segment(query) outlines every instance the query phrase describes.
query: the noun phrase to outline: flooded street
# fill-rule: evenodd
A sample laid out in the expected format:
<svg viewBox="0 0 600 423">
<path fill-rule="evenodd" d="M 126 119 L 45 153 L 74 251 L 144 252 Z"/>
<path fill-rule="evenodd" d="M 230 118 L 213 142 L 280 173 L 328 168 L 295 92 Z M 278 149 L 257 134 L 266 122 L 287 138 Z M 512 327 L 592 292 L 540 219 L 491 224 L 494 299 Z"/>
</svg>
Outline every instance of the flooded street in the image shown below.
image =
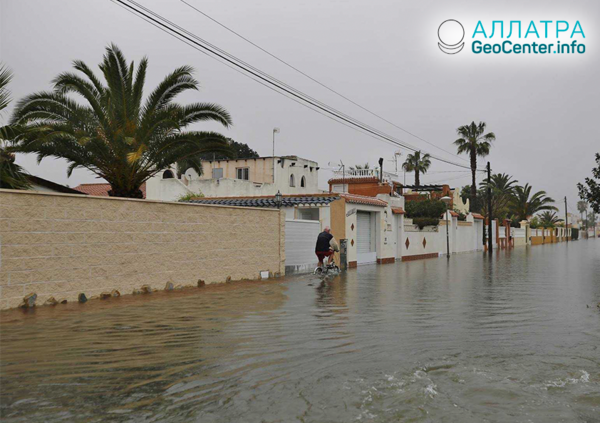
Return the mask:
<svg viewBox="0 0 600 423">
<path fill-rule="evenodd" d="M 142 296 L 133 296 L 54 307 L 38 307 L 34 312 L 10 311 L 1 313 L 1 416 L 3 422 L 102 421 L 131 422 L 351 422 L 443 421 L 448 422 L 600 422 L 600 308 L 600 242 L 595 239 L 498 252 L 491 259 L 476 253 L 405 263 L 363 266 L 323 283 L 313 276 L 289 277 L 282 281 L 241 283 Z"/>
</svg>

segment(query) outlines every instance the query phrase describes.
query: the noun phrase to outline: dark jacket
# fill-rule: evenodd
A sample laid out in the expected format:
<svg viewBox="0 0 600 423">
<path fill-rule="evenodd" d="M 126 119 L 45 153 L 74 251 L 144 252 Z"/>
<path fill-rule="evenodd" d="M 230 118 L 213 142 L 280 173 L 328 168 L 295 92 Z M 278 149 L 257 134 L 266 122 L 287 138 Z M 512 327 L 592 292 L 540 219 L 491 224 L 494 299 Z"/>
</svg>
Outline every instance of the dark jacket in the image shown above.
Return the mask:
<svg viewBox="0 0 600 423">
<path fill-rule="evenodd" d="M 315 251 L 318 252 L 325 252 L 330 250 L 330 241 L 333 237 L 334 236 L 329 233 L 325 232 L 323 232 L 319 234 L 317 239 Z"/>
</svg>

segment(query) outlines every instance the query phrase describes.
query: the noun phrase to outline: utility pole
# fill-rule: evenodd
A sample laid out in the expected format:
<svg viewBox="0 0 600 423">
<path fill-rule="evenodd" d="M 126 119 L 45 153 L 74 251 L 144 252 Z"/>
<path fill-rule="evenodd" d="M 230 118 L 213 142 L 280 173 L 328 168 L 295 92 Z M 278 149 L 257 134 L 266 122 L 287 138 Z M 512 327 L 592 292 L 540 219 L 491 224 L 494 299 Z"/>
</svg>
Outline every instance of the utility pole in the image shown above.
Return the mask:
<svg viewBox="0 0 600 423">
<path fill-rule="evenodd" d="M 342 181 L 342 189 L 344 193 L 346 192 L 345 181 L 345 166 L 341 159 L 340 162 L 342 169 L 342 176 L 343 174 Z"/>
<path fill-rule="evenodd" d="M 491 189 L 491 171 L 490 162 L 487 162 L 487 199 L 488 205 L 487 210 L 488 208 L 488 250 L 491 255 L 493 249 L 492 236 L 492 212 Z"/>
<path fill-rule="evenodd" d="M 272 148 L 273 155 L 273 159 L 272 157 L 273 163 L 273 183 L 275 183 L 275 134 L 280 132 L 280 129 L 278 128 L 273 128 L 273 150 Z"/>
<path fill-rule="evenodd" d="M 567 243 L 568 241 L 568 221 L 567 202 L 567 198 L 565 195 L 564 199 L 565 207 L 565 237 Z"/>
</svg>

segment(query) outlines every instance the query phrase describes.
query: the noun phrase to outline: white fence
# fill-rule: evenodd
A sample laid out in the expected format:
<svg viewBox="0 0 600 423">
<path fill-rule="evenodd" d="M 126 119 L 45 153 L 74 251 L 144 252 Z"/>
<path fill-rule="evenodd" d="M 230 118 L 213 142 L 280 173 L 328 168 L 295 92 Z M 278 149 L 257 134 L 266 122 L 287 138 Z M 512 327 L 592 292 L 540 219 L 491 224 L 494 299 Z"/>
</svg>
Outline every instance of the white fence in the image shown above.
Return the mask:
<svg viewBox="0 0 600 423">
<path fill-rule="evenodd" d="M 455 216 L 449 222 L 448 232 L 444 220 L 440 221 L 440 225 L 436 227 L 426 227 L 421 230 L 417 229 L 412 223 L 412 219 L 406 219 L 402 236 L 398 241 L 400 255 L 403 261 L 409 260 L 415 257 L 423 258 L 442 254 L 446 254 L 449 248 L 451 254 L 483 250 L 483 220 L 469 218 L 467 222 L 459 222 Z"/>
</svg>

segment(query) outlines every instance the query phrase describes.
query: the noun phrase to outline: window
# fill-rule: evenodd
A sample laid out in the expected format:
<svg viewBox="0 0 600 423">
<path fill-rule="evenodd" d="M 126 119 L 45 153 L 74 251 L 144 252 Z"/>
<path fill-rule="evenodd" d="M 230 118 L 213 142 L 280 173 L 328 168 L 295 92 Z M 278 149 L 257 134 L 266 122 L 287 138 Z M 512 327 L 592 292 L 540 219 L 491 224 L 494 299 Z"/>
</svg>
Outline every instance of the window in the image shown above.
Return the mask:
<svg viewBox="0 0 600 423">
<path fill-rule="evenodd" d="M 213 168 L 212 171 L 212 178 L 215 179 L 219 179 L 223 178 L 223 168 Z"/>
<path fill-rule="evenodd" d="M 170 170 L 165 170 L 162 176 L 163 179 L 170 179 L 174 178 L 174 175 L 172 171 Z"/>
<path fill-rule="evenodd" d="M 299 219 L 304 220 L 308 220 L 319 221 L 319 209 L 317 208 L 298 208 L 298 213 Z"/>
<path fill-rule="evenodd" d="M 295 178 L 293 174 L 291 175 L 290 176 L 290 184 L 289 182 L 290 187 L 295 187 Z"/>
<path fill-rule="evenodd" d="M 249 180 L 249 168 L 245 167 L 246 168 L 236 168 L 236 178 L 238 179 L 245 180 Z"/>
<path fill-rule="evenodd" d="M 306 180 L 305 176 L 302 176 L 300 184 L 300 186 L 304 188 L 305 186 L 306 188 Z"/>
<path fill-rule="evenodd" d="M 348 185 L 346 183 L 345 185 L 339 184 L 333 184 L 332 187 L 331 191 L 334 192 L 339 193 L 343 193 L 347 192 Z"/>
</svg>

